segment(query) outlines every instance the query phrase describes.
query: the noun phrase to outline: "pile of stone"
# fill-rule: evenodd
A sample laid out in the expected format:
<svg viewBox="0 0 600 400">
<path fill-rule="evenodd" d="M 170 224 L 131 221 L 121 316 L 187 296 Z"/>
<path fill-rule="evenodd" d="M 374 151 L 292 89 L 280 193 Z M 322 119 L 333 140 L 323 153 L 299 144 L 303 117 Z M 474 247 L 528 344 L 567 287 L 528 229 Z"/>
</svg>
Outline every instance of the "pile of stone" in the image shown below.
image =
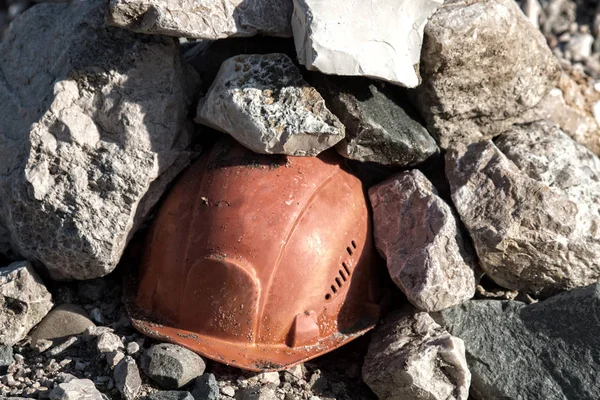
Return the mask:
<svg viewBox="0 0 600 400">
<path fill-rule="evenodd" d="M 29 5 L 0 4 L 0 33 L 6 20 L 12 22 L 0 44 L 0 193 L 0 398 L 202 400 L 231 399 L 412 399 L 417 400 L 600 399 L 597 307 L 600 296 L 600 86 L 595 73 L 598 14 L 581 16 L 591 5 L 565 1 L 463 0 L 385 0 L 376 5 L 358 0 L 339 3 L 313 0 L 207 0 L 200 3 L 157 0 L 79 0 L 69 3 L 37 4 L 16 18 Z M 401 297 L 371 336 L 368 349 L 357 346 L 281 372 L 251 374 L 215 364 L 180 346 L 153 341 L 134 331 L 120 299 L 122 268 L 117 268 L 134 235 L 150 221 L 157 203 L 175 177 L 222 135 L 229 135 L 255 153 L 311 157 L 326 151 L 339 153 L 363 181 L 372 207 L 375 244 Z"/>
</svg>

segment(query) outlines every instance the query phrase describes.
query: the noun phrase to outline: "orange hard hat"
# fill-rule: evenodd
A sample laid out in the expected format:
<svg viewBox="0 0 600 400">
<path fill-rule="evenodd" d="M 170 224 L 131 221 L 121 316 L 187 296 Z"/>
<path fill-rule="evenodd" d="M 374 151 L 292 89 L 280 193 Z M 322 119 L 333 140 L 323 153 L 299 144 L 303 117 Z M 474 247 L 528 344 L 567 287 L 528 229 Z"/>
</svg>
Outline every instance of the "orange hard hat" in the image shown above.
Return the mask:
<svg viewBox="0 0 600 400">
<path fill-rule="evenodd" d="M 316 157 L 293 157 L 257 155 L 229 140 L 223 140 L 191 166 L 178 180 L 164 201 L 149 233 L 132 299 L 128 303 L 134 326 L 146 335 L 181 345 L 216 361 L 254 371 L 281 370 L 335 349 L 371 329 L 377 322 L 380 312 L 379 262 L 373 247 L 368 207 L 361 181 L 342 168 L 342 159 L 333 152 Z"/>
</svg>

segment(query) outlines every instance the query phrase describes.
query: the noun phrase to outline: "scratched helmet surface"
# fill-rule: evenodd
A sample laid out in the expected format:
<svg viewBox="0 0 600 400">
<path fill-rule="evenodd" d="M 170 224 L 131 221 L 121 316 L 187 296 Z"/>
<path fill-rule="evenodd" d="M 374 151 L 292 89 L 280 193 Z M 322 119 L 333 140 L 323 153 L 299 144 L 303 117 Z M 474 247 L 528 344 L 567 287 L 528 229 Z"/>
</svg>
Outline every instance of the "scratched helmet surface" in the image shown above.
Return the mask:
<svg viewBox="0 0 600 400">
<path fill-rule="evenodd" d="M 281 370 L 328 352 L 363 334 L 374 326 L 379 316 L 379 288 L 377 259 L 372 242 L 369 212 L 361 182 L 343 168 L 339 155 L 329 153 L 316 157 L 278 157 L 255 154 L 229 140 L 224 140 L 193 164 L 178 180 L 167 196 L 151 228 L 139 271 L 133 301 L 129 301 L 134 326 L 147 335 L 179 344 L 216 361 L 254 371 Z"/>
</svg>

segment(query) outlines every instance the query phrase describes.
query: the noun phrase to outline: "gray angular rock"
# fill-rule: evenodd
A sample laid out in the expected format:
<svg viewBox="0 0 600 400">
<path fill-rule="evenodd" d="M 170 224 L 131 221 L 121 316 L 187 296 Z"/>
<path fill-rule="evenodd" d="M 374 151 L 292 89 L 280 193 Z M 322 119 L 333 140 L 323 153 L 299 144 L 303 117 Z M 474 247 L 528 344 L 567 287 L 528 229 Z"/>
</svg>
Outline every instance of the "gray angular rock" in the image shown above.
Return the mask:
<svg viewBox="0 0 600 400">
<path fill-rule="evenodd" d="M 288 37 L 292 35 L 290 21 L 293 10 L 292 0 L 204 0 L 198 1 L 176 0 L 110 0 L 108 4 L 109 10 L 109 23 L 138 32 L 168 35 L 189 38 L 210 39 L 214 40 L 235 36 L 253 36 L 258 34 L 263 35 Z"/>
<path fill-rule="evenodd" d="M 25 258 L 43 264 L 54 279 L 89 279 L 108 274 L 114 269 L 129 239 L 162 193 L 166 185 L 188 162 L 193 153 L 186 149 L 190 141 L 187 116 L 190 93 L 196 85 L 194 73 L 188 75 L 180 59 L 178 44 L 171 38 L 138 35 L 125 30 L 106 26 L 104 1 L 91 0 L 60 4 L 42 4 L 34 6 L 14 22 L 7 37 L 0 44 L 0 127 L 0 193 L 0 251 L 7 251 L 9 245 Z"/>
<path fill-rule="evenodd" d="M 193 398 L 197 400 L 201 399 L 204 400 L 220 400 L 220 392 L 218 384 L 216 379 L 214 375 L 210 373 L 205 373 L 197 378 L 192 393 Z"/>
<path fill-rule="evenodd" d="M 374 3 L 361 0 L 331 1 L 309 0 L 294 0 L 294 11 L 292 19 L 292 27 L 299 61 L 308 68 L 328 74 L 345 75 L 358 75 L 380 79 L 408 87 L 416 87 L 420 82 L 418 69 L 424 25 L 443 0 L 387 0 Z"/>
<path fill-rule="evenodd" d="M 96 388 L 93 382 L 88 379 L 72 379 L 67 382 L 61 383 L 54 387 L 54 388 L 49 395 L 51 400 L 103 400 L 101 393 Z"/>
<path fill-rule="evenodd" d="M 366 79 L 358 78 L 326 77 L 320 74 L 311 74 L 308 80 L 319 92 L 325 100 L 328 108 L 338 117 L 346 129 L 346 136 L 335 147 L 338 153 L 346 158 L 364 162 L 373 162 L 381 164 L 400 167 L 413 166 L 422 162 L 439 151 L 435 141 L 423 126 L 415 118 L 410 104 L 394 91 L 391 85 L 380 84 Z"/>
<path fill-rule="evenodd" d="M 206 400 L 211 400 L 206 398 L 200 397 L 196 398 L 192 396 L 189 392 L 185 391 L 159 391 L 161 392 L 156 392 L 144 398 L 146 400 L 201 400 L 199 399 Z"/>
<path fill-rule="evenodd" d="M 72 336 L 83 334 L 89 328 L 95 326 L 93 322 L 88 318 L 84 309 L 78 305 L 72 304 L 61 304 L 52 309 L 44 318 L 33 332 L 31 336 L 31 347 L 37 347 L 37 343 L 41 340 L 49 340 L 55 342 L 55 344 Z"/>
<path fill-rule="evenodd" d="M 242 144 L 257 153 L 270 154 L 284 154 L 298 156 L 314 156 L 338 143 L 344 136 L 344 127 L 337 118 L 326 108 L 324 100 L 314 88 L 308 85 L 289 57 L 283 54 L 269 54 L 267 55 L 242 55 L 230 58 L 223 63 L 214 82 L 205 98 L 199 102 L 196 121 L 229 134 Z"/>
<path fill-rule="evenodd" d="M 462 236 L 450 206 L 442 200 L 429 180 L 418 169 L 401 173 L 369 189 L 369 196 L 373 210 L 374 237 L 377 249 L 386 260 L 389 273 L 395 283 L 405 294 L 410 302 L 421 311 L 437 311 L 466 301 L 474 296 L 478 278 L 476 270 L 476 261 L 471 248 Z"/>
<path fill-rule="evenodd" d="M 11 365 L 14 361 L 13 354 L 13 350 L 12 346 L 8 346 L 6 345 L 0 344 L 0 375 L 2 375 L 6 373 L 7 369 L 7 367 Z"/>
<path fill-rule="evenodd" d="M 459 147 L 447 153 L 446 170 L 452 193 L 452 199 L 474 243 L 482 268 L 490 278 L 503 287 L 544 296 L 575 287 L 590 284 L 600 279 L 600 159 L 580 144 L 576 143 L 559 129 L 543 122 L 516 126 L 500 136 L 495 144 L 490 141 Z"/>
<path fill-rule="evenodd" d="M 595 322 L 600 316 L 600 285 L 595 285 L 574 289 L 531 305 L 513 301 L 501 301 L 495 300 L 473 301 L 442 311 L 438 321 L 445 326 L 451 334 L 462 338 L 465 342 L 467 361 L 472 374 L 471 392 L 477 400 L 503 400 L 508 399 L 531 400 L 595 400 L 600 398 L 600 386 L 598 382 L 598 366 L 600 362 L 600 325 Z"/>
<path fill-rule="evenodd" d="M 240 400 L 279 400 L 274 390 L 266 386 L 255 386 L 253 387 L 247 388 L 238 392 L 240 393 L 239 397 L 236 395 Z"/>
<path fill-rule="evenodd" d="M 132 400 L 136 399 L 141 389 L 142 382 L 139 370 L 134 359 L 129 356 L 127 356 L 118 363 L 114 369 L 113 374 L 115 385 L 121 394 L 122 398 L 126 400 Z"/>
<path fill-rule="evenodd" d="M 109 332 L 104 332 L 99 335 L 97 342 L 97 350 L 101 353 L 110 353 L 114 351 L 121 350 L 125 348 L 123 343 L 119 336 L 113 333 Z"/>
<path fill-rule="evenodd" d="M 427 313 L 421 312 L 416 313 L 406 311 L 393 314 L 375 329 L 363 367 L 362 378 L 380 399 L 393 400 L 467 400 L 471 378 L 465 357 L 465 348 L 462 340 L 451 335 L 431 318 Z"/>
<path fill-rule="evenodd" d="M 202 358 L 194 352 L 177 345 L 164 343 L 155 345 L 151 347 L 143 353 L 140 359 L 140 365 L 145 374 L 165 389 L 178 389 L 186 385 L 203 374 L 206 367 Z"/>
<path fill-rule="evenodd" d="M 536 105 L 554 85 L 559 76 L 560 69 L 543 36 L 525 17 L 514 0 L 469 1 L 449 0 L 432 16 L 425 29 L 420 70 L 424 82 L 416 90 L 416 102 L 427 122 L 428 129 L 438 140 L 440 147 L 445 149 L 456 143 L 469 143 L 494 137 L 509 127 L 519 115 Z"/>
<path fill-rule="evenodd" d="M 52 297 L 29 262 L 25 261 L 13 263 L 6 267 L 0 269 L 0 327 L 0 344 L 13 345 L 25 338 L 29 331 L 43 319 L 53 306 Z"/>
</svg>

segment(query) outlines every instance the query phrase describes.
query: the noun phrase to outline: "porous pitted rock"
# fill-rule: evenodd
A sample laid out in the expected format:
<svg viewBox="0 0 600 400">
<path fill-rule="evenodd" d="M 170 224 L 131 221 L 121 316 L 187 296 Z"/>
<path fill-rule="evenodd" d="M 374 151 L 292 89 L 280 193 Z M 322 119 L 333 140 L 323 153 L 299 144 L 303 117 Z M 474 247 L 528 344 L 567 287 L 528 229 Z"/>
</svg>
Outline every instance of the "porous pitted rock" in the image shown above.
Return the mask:
<svg viewBox="0 0 600 400">
<path fill-rule="evenodd" d="M 206 366 L 203 360 L 200 356 L 193 352 L 177 345 L 164 343 L 155 345 L 150 348 L 143 353 L 140 360 L 141 367 L 145 374 L 165 389 L 179 389 L 203 374 Z"/>
<path fill-rule="evenodd" d="M 490 138 L 499 134 L 509 127 L 519 115 L 536 105 L 556 83 L 560 69 L 543 36 L 526 18 L 514 0 L 476 0 L 472 1 L 448 0 L 432 16 L 425 29 L 420 71 L 424 82 L 416 90 L 416 102 L 426 120 L 430 132 L 437 137 L 440 147 L 445 149 L 456 143 L 469 143 Z"/>
<path fill-rule="evenodd" d="M 338 117 L 346 129 L 346 137 L 335 146 L 338 153 L 347 158 L 363 162 L 370 162 L 399 167 L 413 166 L 422 162 L 439 151 L 435 141 L 423 126 L 415 118 L 411 105 L 395 92 L 393 87 L 361 78 L 333 77 L 315 73 L 306 78 L 319 92 L 325 100 L 328 108 Z"/>
<path fill-rule="evenodd" d="M 474 243 L 483 270 L 499 285 L 507 288 L 544 296 L 575 287 L 590 284 L 600 279 L 600 159 L 580 144 L 576 143 L 559 129 L 544 121 L 517 126 L 501 135 L 494 143 L 489 141 L 458 147 L 446 154 L 446 171 L 452 193 L 452 199 Z"/>
<path fill-rule="evenodd" d="M 598 383 L 598 366 L 600 362 L 600 325 L 594 322 L 600 318 L 600 286 L 596 284 L 581 288 L 577 288 L 531 305 L 515 301 L 484 300 L 467 302 L 440 312 L 439 322 L 452 334 L 464 340 L 467 360 L 472 376 L 471 389 L 473 397 L 479 400 L 503 400 L 508 399 L 531 400 L 595 400 L 600 398 L 600 387 Z"/>
<path fill-rule="evenodd" d="M 178 44 L 172 38 L 140 35 L 104 25 L 105 6 L 102 0 L 91 0 L 57 4 L 42 4 L 34 6 L 14 22 L 8 35 L 0 44 L 0 178 L 0 250 L 7 247 L 1 243 L 10 239 L 13 249 L 29 260 L 42 263 L 54 279 L 90 279 L 108 274 L 115 268 L 129 239 L 162 193 L 166 185 L 188 162 L 192 154 L 186 148 L 190 142 L 187 117 L 190 91 L 195 87 L 196 74 L 187 75 L 180 58 Z"/>
<path fill-rule="evenodd" d="M 444 0 L 386 0 L 375 3 L 359 0 L 349 0 L 341 2 L 314 0 L 294 0 L 294 11 L 292 19 L 292 27 L 299 61 L 308 68 L 328 74 L 343 75 L 357 75 L 381 79 L 392 83 L 409 87 L 416 87 L 420 82 L 418 70 L 424 27 L 428 19 Z"/>
<path fill-rule="evenodd" d="M 403 311 L 390 316 L 374 331 L 362 371 L 363 380 L 380 399 L 393 400 L 467 400 L 471 378 L 465 357 L 465 347 L 462 340 L 451 335 L 431 318 L 427 313 Z"/>
<path fill-rule="evenodd" d="M 442 200 L 429 180 L 418 170 L 401 173 L 369 189 L 369 196 L 373 210 L 374 237 L 377 248 L 386 261 L 389 273 L 395 283 L 405 294 L 410 302 L 421 311 L 438 311 L 470 299 L 474 296 L 477 283 L 476 261 L 471 248 L 465 243 L 450 206 Z"/>
<path fill-rule="evenodd" d="M 201 100 L 198 106 L 197 122 L 202 123 L 229 134 L 243 145 L 257 153 L 270 154 L 284 154 L 296 156 L 314 156 L 338 143 L 344 136 L 344 127 L 337 118 L 326 108 L 324 100 L 314 88 L 308 85 L 289 57 L 283 54 L 269 54 L 267 55 L 242 55 L 230 58 L 223 63 L 215 80 L 206 97 Z"/>
<path fill-rule="evenodd" d="M 189 38 L 210 39 L 214 40 L 235 36 L 245 36 L 264 35 L 286 37 L 292 36 L 290 21 L 293 10 L 292 0 L 202 0 L 198 1 L 178 0 L 110 0 L 108 4 L 109 10 L 108 22 L 114 25 L 127 28 L 136 32 L 168 35 Z"/>
<path fill-rule="evenodd" d="M 96 326 L 87 316 L 85 310 L 80 306 L 73 304 L 62 304 L 52 309 L 44 318 L 33 332 L 31 336 L 31 347 L 35 348 L 39 340 L 49 340 L 54 342 L 55 344 L 72 336 L 83 334 L 88 328 Z"/>
<path fill-rule="evenodd" d="M 0 344 L 13 345 L 25 338 L 29 331 L 43 319 L 53 306 L 51 295 L 29 262 L 24 261 L 14 263 L 0 269 Z"/>
<path fill-rule="evenodd" d="M 135 361 L 132 357 L 126 356 L 115 366 L 113 373 L 115 384 L 121 395 L 124 400 L 132 400 L 136 399 L 141 389 L 142 382 L 139 371 Z"/>
<path fill-rule="evenodd" d="M 101 393 L 96 388 L 93 382 L 88 379 L 72 379 L 67 382 L 61 383 L 54 387 L 54 388 L 50 393 L 50 400 L 103 400 Z"/>
</svg>

